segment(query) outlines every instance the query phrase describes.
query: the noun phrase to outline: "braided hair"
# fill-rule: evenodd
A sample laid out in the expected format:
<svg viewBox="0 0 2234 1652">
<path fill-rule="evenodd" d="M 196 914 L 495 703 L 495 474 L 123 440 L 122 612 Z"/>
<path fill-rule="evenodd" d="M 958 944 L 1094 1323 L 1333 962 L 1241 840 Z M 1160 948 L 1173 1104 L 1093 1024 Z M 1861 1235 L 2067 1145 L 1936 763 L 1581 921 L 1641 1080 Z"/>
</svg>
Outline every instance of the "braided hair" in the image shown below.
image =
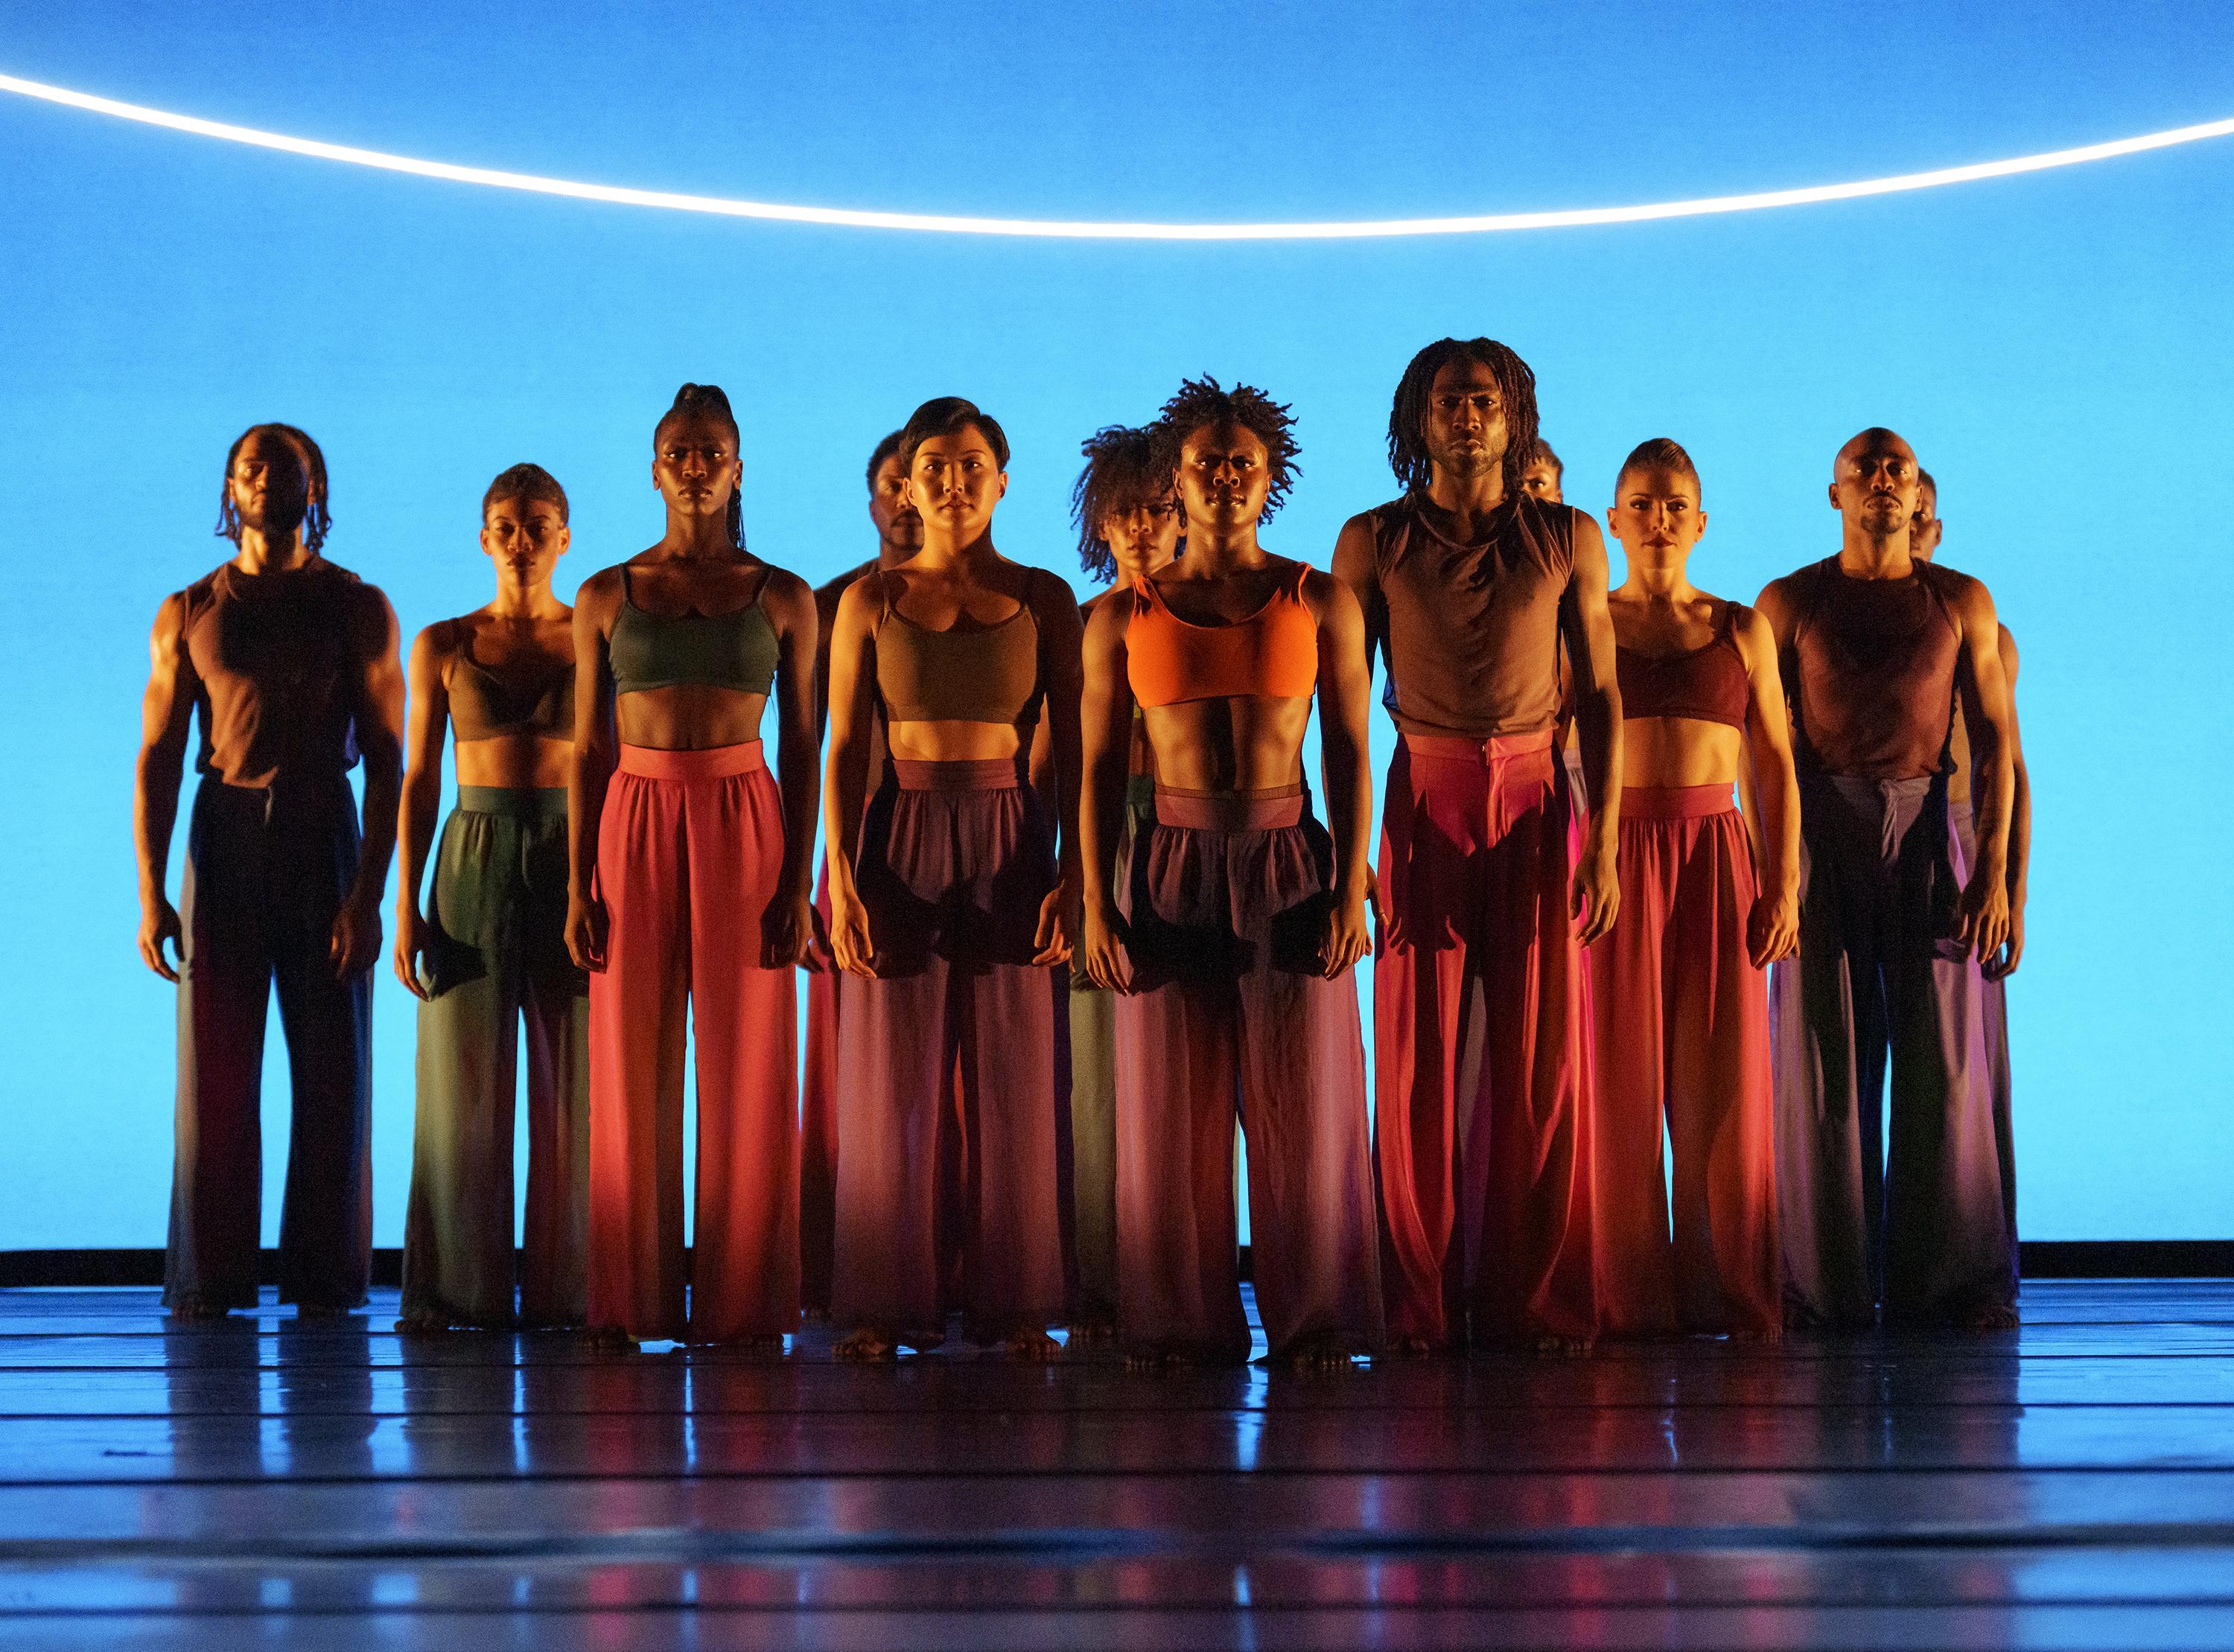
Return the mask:
<svg viewBox="0 0 2234 1652">
<path fill-rule="evenodd" d="M 1170 493 L 1173 471 L 1156 427 L 1105 427 L 1081 444 L 1086 463 L 1072 491 L 1072 516 L 1079 532 L 1078 547 L 1081 569 L 1104 584 L 1115 580 L 1117 563 L 1102 526 L 1112 515 L 1120 515 Z"/>
<path fill-rule="evenodd" d="M 1186 380 L 1162 408 L 1157 427 L 1164 446 L 1166 467 L 1175 472 L 1186 436 L 1206 426 L 1232 424 L 1250 430 L 1264 443 L 1271 482 L 1261 519 L 1269 520 L 1282 505 L 1299 473 L 1299 447 L 1293 434 L 1295 421 L 1286 404 L 1275 402 L 1258 388 L 1238 383 L 1228 391 L 1212 376 L 1197 380 Z"/>
<path fill-rule="evenodd" d="M 1430 483 L 1432 468 L 1424 438 L 1424 424 L 1434 382 L 1443 367 L 1456 360 L 1470 360 L 1489 369 L 1497 382 L 1506 423 L 1507 441 L 1501 463 L 1506 493 L 1516 496 L 1521 490 L 1521 475 L 1538 444 L 1538 417 L 1534 375 L 1525 362 L 1507 346 L 1485 336 L 1464 341 L 1446 337 L 1421 349 L 1406 368 L 1395 395 L 1387 446 L 1392 470 L 1407 492 L 1424 490 Z"/>
<path fill-rule="evenodd" d="M 655 430 L 655 445 L 669 424 L 682 418 L 704 417 L 727 428 L 735 446 L 741 447 L 741 432 L 725 391 L 716 385 L 687 382 L 679 387 L 670 408 L 662 416 Z M 727 529 L 732 547 L 741 552 L 746 548 L 741 516 L 741 488 L 734 484 L 727 508 Z"/>
<path fill-rule="evenodd" d="M 294 449 L 305 470 L 307 509 L 302 529 L 305 548 L 317 554 L 330 530 L 328 475 L 323 454 L 317 443 L 302 429 L 284 422 L 268 421 L 251 426 L 234 441 L 228 451 L 220 492 L 220 510 L 214 533 L 238 546 L 243 528 L 231 495 L 231 472 L 241 449 L 253 436 L 268 435 L 284 441 Z"/>
</svg>

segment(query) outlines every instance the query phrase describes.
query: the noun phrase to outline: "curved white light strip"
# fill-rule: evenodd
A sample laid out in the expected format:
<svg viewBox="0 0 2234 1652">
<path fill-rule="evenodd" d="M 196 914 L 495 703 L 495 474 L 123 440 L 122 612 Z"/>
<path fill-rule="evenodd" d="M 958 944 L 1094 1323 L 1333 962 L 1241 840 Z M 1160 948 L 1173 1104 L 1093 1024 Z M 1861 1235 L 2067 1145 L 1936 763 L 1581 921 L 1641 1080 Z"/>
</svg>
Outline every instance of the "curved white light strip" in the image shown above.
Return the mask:
<svg viewBox="0 0 2234 1652">
<path fill-rule="evenodd" d="M 745 219 L 847 227 L 1027 238 L 1127 240 L 1252 241 L 1368 238 L 1463 234 L 1643 222 L 1853 199 L 2059 168 L 2234 134 L 2233 118 L 2073 148 L 1859 181 L 1631 206 L 1401 219 L 1212 224 L 1020 219 L 785 205 L 567 180 L 421 159 L 285 135 L 148 108 L 0 74 L 0 91 L 200 136 L 407 174 L 561 197 Z"/>
</svg>

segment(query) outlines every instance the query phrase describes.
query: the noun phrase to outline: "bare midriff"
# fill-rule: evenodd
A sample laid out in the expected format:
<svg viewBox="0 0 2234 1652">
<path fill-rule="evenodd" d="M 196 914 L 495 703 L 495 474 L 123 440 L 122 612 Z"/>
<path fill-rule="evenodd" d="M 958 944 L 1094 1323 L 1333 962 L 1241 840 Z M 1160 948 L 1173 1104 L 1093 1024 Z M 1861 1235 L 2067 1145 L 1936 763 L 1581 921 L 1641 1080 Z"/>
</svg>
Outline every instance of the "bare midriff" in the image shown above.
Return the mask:
<svg viewBox="0 0 2234 1652">
<path fill-rule="evenodd" d="M 527 733 L 500 735 L 454 743 L 457 785 L 524 791 L 565 787 L 572 753 L 572 741 Z"/>
<path fill-rule="evenodd" d="M 622 744 L 667 750 L 702 750 L 748 742 L 761 738 L 761 723 L 768 695 L 703 683 L 681 683 L 637 690 L 617 695 L 615 703 L 617 733 Z"/>
<path fill-rule="evenodd" d="M 1744 754 L 1744 739 L 1741 731 L 1724 723 L 1690 717 L 1649 716 L 1624 718 L 1622 732 L 1622 780 L 1624 787 L 1666 788 L 1734 785 Z"/>
<path fill-rule="evenodd" d="M 1153 754 L 1154 772 L 1160 785 L 1186 791 L 1211 793 L 1253 792 L 1296 784 L 1303 779 L 1300 754 L 1310 713 L 1311 696 L 1239 695 L 1191 701 L 1142 708 L 1144 724 Z"/>
<path fill-rule="evenodd" d="M 890 722 L 885 728 L 889 755 L 903 761 L 990 761 L 1014 758 L 1022 748 L 1023 734 L 1016 725 L 957 719 Z"/>
</svg>

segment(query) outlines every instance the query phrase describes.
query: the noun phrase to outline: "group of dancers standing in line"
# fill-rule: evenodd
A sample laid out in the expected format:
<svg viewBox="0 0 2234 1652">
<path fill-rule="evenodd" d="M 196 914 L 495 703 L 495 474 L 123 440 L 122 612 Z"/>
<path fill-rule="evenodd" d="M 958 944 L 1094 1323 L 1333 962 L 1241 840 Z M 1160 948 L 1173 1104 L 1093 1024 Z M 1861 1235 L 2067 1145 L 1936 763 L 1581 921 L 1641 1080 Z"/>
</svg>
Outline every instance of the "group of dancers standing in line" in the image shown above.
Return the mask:
<svg viewBox="0 0 2234 1652">
<path fill-rule="evenodd" d="M 369 1009 L 389 859 L 400 847 L 394 968 L 420 1002 L 416 1128 L 401 1326 L 583 1326 L 605 1338 L 781 1346 L 805 1312 L 834 1320 L 840 1355 L 873 1359 L 964 1336 L 1044 1359 L 1058 1324 L 1150 1363 L 1246 1359 L 1237 1237 L 1236 1120 L 1245 1139 L 1253 1285 L 1272 1356 L 1306 1368 L 1382 1354 L 1700 1332 L 1773 1341 L 1787 1327 L 2013 1324 L 2017 1271 L 2002 980 L 2021 957 L 2029 816 L 2011 700 L 2015 650 L 1979 581 L 1937 565 L 1935 489 L 1901 437 L 1866 429 L 1833 462 L 1840 548 L 1738 604 L 1692 584 L 1688 561 L 1708 519 L 1692 460 L 1664 438 L 1629 455 L 1605 516 L 1629 568 L 1616 590 L 1597 523 L 1564 504 L 1526 364 L 1495 341 L 1441 339 L 1404 369 L 1388 426 L 1399 497 L 1349 519 L 1325 572 L 1259 543 L 1297 469 L 1291 417 L 1257 389 L 1189 380 L 1148 426 L 1096 434 L 1074 494 L 1082 563 L 1109 588 L 1081 608 L 1064 579 L 995 550 L 1009 447 L 996 421 L 959 397 L 928 402 L 874 451 L 866 473 L 879 553 L 817 591 L 745 548 L 737 422 L 720 389 L 685 384 L 654 433 L 664 537 L 558 601 L 552 576 L 570 540 L 565 492 L 533 464 L 500 474 L 481 505 L 495 600 L 421 632 L 404 667 L 387 599 L 322 554 L 330 520 L 323 455 L 292 426 L 257 425 L 229 454 L 219 525 L 238 554 L 160 610 L 135 792 L 145 963 L 180 987 L 176 1161 L 165 1301 L 182 1318 L 224 1314 L 257 1300 L 263 1028 L 274 982 L 294 1080 L 279 1296 L 312 1314 L 363 1304 L 370 1260 Z M 1398 733 L 1373 865 L 1368 730 L 1375 655 Z M 180 910 L 165 885 L 190 724 L 200 746 Z M 683 1243 L 685 1017 L 696 1045 L 695 1249 Z M 523 1023 L 531 1160 L 515 1269 L 513 1139 Z M 1375 1067 L 1369 1096 L 1352 966 L 1372 950 Z M 458 804 L 436 836 L 446 730 Z M 811 972 L 802 1087 L 794 991 Z"/>
</svg>

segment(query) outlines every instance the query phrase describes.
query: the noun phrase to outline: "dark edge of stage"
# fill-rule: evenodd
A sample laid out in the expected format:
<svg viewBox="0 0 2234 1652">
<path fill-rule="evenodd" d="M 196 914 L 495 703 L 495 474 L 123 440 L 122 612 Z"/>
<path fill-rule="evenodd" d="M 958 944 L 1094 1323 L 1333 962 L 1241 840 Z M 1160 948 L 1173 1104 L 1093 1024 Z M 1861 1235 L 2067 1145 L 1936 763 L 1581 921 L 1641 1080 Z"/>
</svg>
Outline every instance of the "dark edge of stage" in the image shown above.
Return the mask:
<svg viewBox="0 0 2234 1652">
<path fill-rule="evenodd" d="M 2234 1239 L 2206 1240 L 2028 1241 L 2021 1244 L 2022 1276 L 2033 1279 L 2234 1278 Z M 163 1283 L 164 1251 L 154 1248 L 0 1250 L 0 1289 L 36 1287 L 154 1286 Z M 397 1287 L 401 1282 L 401 1250 L 380 1247 L 373 1252 L 371 1283 L 377 1287 Z M 277 1252 L 267 1250 L 262 1253 L 262 1276 L 267 1283 L 278 1277 Z M 1241 1246 L 1242 1277 L 1249 1278 L 1249 1246 Z"/>
</svg>

